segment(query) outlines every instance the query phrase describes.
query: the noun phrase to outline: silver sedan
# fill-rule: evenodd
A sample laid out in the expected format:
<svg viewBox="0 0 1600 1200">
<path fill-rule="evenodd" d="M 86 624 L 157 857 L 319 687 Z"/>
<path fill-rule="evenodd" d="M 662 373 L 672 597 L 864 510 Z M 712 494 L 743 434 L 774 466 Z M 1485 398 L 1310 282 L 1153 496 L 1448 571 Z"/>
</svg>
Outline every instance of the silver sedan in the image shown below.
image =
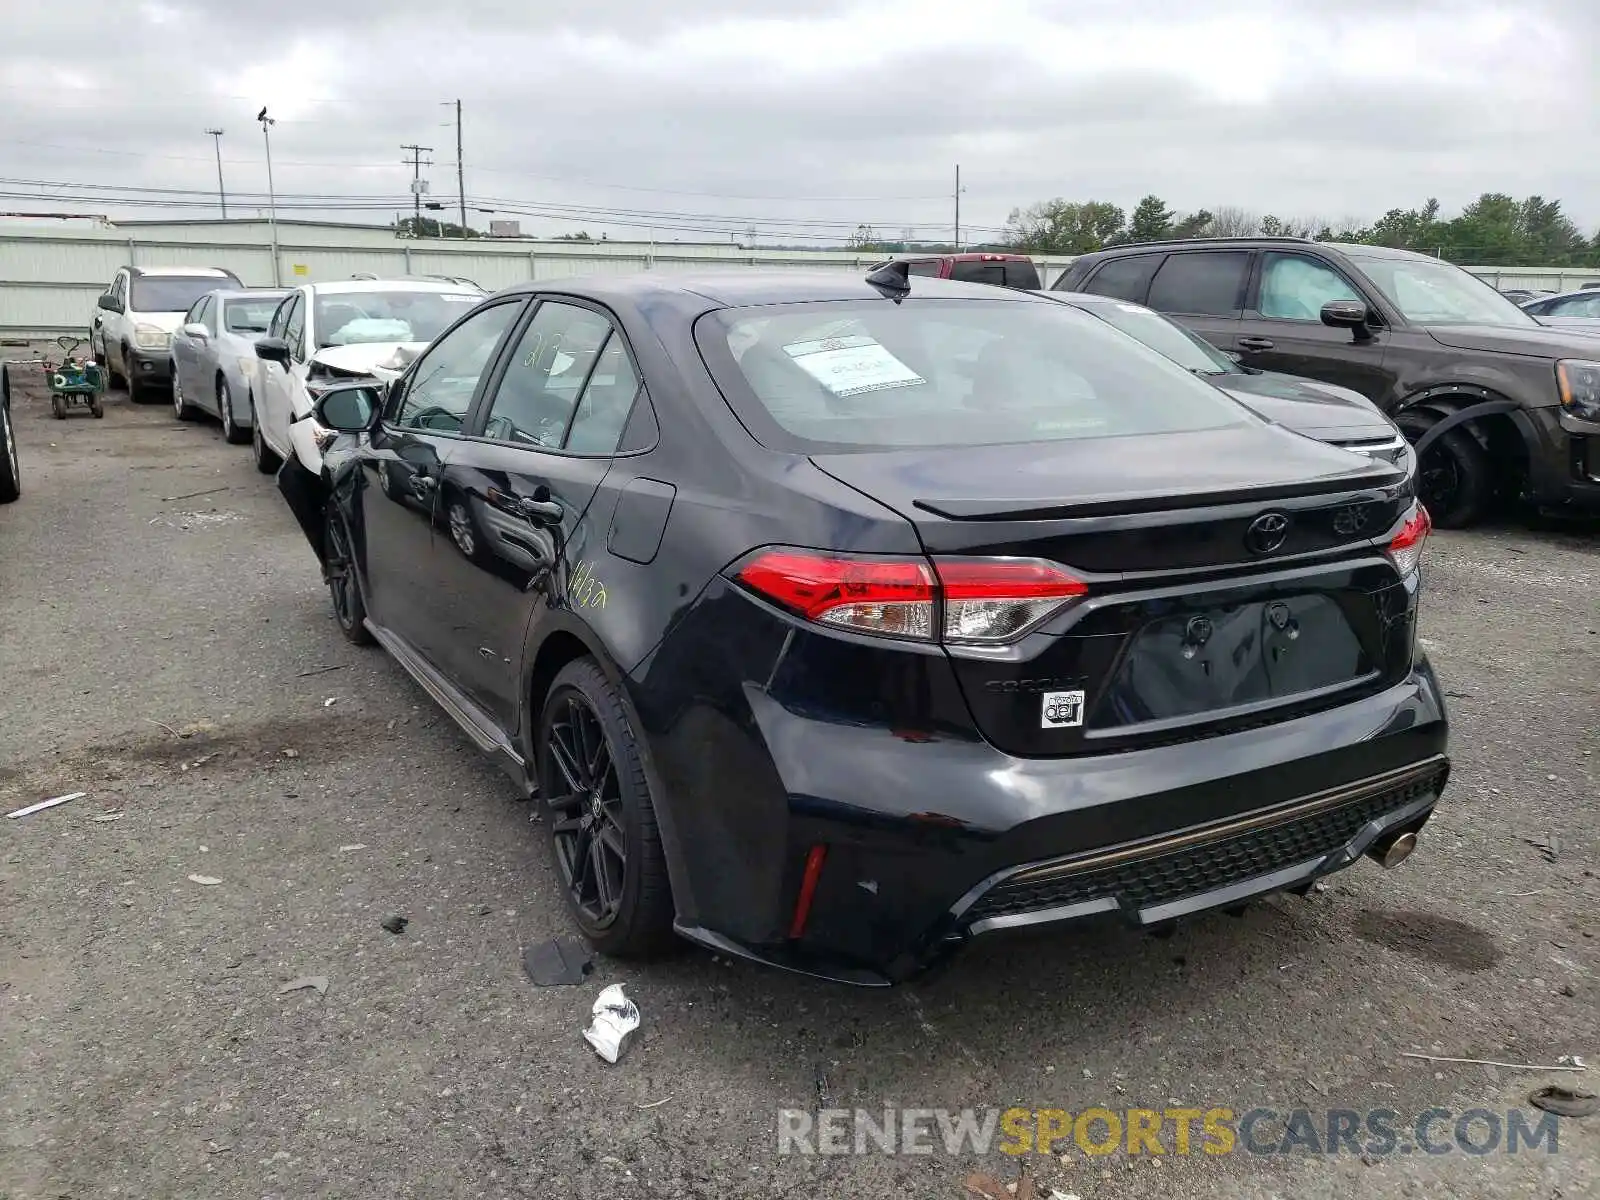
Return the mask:
<svg viewBox="0 0 1600 1200">
<path fill-rule="evenodd" d="M 236 444 L 250 441 L 253 406 L 249 385 L 254 373 L 255 341 L 265 335 L 272 316 L 287 292 L 275 290 L 214 290 L 197 300 L 171 340 L 174 411 L 179 420 L 193 420 L 202 412 L 219 417 L 226 440 Z"/>
</svg>

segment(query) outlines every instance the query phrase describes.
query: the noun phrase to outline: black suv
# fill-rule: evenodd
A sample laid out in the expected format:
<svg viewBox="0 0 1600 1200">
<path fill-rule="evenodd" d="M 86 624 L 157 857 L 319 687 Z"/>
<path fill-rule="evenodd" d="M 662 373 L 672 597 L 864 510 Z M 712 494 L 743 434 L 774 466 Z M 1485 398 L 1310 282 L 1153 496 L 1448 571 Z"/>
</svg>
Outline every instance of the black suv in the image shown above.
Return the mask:
<svg viewBox="0 0 1600 1200">
<path fill-rule="evenodd" d="M 1600 508 L 1600 336 L 1546 328 L 1478 278 L 1446 262 L 1403 250 L 1289 238 L 1174 240 L 1128 245 L 1078 257 L 1052 288 L 1120 297 L 1167 313 L 1251 366 L 1315 378 L 1356 389 L 1393 417 L 1418 449 L 1421 493 L 1438 525 L 1460 527 L 1474 523 L 1499 499 L 1523 499 L 1547 508 Z"/>
</svg>

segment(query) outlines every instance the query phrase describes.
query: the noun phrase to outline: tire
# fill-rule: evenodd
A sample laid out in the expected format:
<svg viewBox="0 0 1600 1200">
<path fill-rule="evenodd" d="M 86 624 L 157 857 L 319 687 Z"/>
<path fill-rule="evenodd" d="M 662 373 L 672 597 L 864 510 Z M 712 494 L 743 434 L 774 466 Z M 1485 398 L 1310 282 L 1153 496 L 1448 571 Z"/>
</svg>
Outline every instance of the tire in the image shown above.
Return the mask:
<svg viewBox="0 0 1600 1200">
<path fill-rule="evenodd" d="M 0 394 L 0 504 L 11 503 L 20 498 L 20 470 L 16 446 L 15 432 L 11 422 L 10 408 L 4 396 Z"/>
<path fill-rule="evenodd" d="M 325 569 L 335 618 L 344 637 L 355 645 L 370 645 L 375 640 L 365 624 L 366 613 L 358 576 L 351 558 L 351 541 L 344 519 L 330 502 L 327 510 L 324 542 L 327 558 Z"/>
<path fill-rule="evenodd" d="M 261 432 L 261 421 L 252 399 L 251 404 L 252 421 L 251 442 L 253 459 L 259 472 L 269 475 L 275 473 L 282 462 L 266 443 Z"/>
<path fill-rule="evenodd" d="M 233 419 L 231 394 L 225 378 L 219 374 L 216 381 L 216 393 L 222 433 L 226 443 L 238 445 L 247 442 L 251 437 L 250 431 L 239 428 Z"/>
<path fill-rule="evenodd" d="M 51 395 L 51 410 L 53 419 L 60 420 L 66 420 L 66 402 L 64 398 L 58 394 Z"/>
<path fill-rule="evenodd" d="M 200 412 L 196 407 L 190 404 L 184 396 L 175 363 L 172 363 L 172 395 L 175 418 L 184 422 L 191 422 L 199 418 Z"/>
<path fill-rule="evenodd" d="M 103 419 L 104 415 L 104 406 L 101 399 L 98 395 L 90 402 L 90 407 L 91 413 L 94 419 Z"/>
<path fill-rule="evenodd" d="M 1417 488 L 1419 498 L 1427 508 L 1435 526 L 1444 529 L 1467 528 L 1477 523 L 1488 510 L 1494 495 L 1494 476 L 1489 454 L 1465 428 L 1459 427 L 1445 433 L 1429 447 L 1423 459 L 1417 466 Z M 1431 413 L 1400 414 L 1397 422 L 1408 440 L 1414 443 L 1441 418 Z"/>
<path fill-rule="evenodd" d="M 674 905 L 648 778 L 621 692 L 589 657 L 565 665 L 552 682 L 541 709 L 536 744 L 542 805 L 546 806 L 553 861 L 571 916 L 599 952 L 618 957 L 644 957 L 662 954 L 677 945 L 673 933 Z"/>
</svg>

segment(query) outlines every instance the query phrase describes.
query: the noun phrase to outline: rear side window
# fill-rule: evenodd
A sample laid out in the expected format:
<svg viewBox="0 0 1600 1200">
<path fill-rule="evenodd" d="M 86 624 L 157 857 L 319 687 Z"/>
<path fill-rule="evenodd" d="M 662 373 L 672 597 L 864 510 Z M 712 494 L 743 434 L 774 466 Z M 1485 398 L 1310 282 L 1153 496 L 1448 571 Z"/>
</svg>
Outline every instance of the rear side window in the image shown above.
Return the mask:
<svg viewBox="0 0 1600 1200">
<path fill-rule="evenodd" d="M 940 263 L 936 260 L 920 260 L 909 263 L 908 268 L 909 274 L 914 276 L 939 277 L 940 271 Z"/>
<path fill-rule="evenodd" d="M 1149 306 L 1163 312 L 1204 315 L 1233 316 L 1239 315 L 1248 257 L 1245 251 L 1205 251 L 1170 254 L 1155 275 L 1147 302 Z"/>
<path fill-rule="evenodd" d="M 1089 293 L 1108 296 L 1143 304 L 1152 278 L 1163 257 L 1158 254 L 1145 254 L 1113 259 L 1104 263 L 1080 289 Z"/>
<path fill-rule="evenodd" d="M 703 316 L 696 324 L 696 342 L 726 398 L 759 442 L 797 452 L 1042 442 L 1155 434 L 1223 427 L 1247 420 L 1241 407 L 1173 362 L 1096 319 L 1066 305 L 1020 301 L 912 299 L 894 305 L 873 301 L 811 303 L 720 310 Z"/>
</svg>

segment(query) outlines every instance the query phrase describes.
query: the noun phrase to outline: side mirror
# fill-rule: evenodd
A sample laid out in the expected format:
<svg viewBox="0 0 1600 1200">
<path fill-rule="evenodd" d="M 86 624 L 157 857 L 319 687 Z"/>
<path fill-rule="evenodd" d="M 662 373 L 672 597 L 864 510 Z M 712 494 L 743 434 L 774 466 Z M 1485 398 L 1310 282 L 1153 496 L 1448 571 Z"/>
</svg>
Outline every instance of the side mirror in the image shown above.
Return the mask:
<svg viewBox="0 0 1600 1200">
<path fill-rule="evenodd" d="M 123 305 L 112 293 L 108 292 L 98 297 L 97 308 L 104 310 L 119 313 L 123 311 Z"/>
<path fill-rule="evenodd" d="M 381 411 L 381 394 L 379 388 L 370 384 L 352 383 L 329 388 L 320 395 L 313 408 L 313 415 L 318 424 L 340 433 L 360 433 L 371 429 Z"/>
<path fill-rule="evenodd" d="M 204 324 L 191 322 L 184 325 L 181 331 L 185 336 L 202 341 L 207 340 L 211 334 Z"/>
<path fill-rule="evenodd" d="M 1368 312 L 1364 303 L 1357 301 L 1331 301 L 1322 306 L 1320 314 L 1321 322 L 1327 326 L 1339 328 L 1349 328 L 1357 332 L 1358 337 L 1367 330 Z"/>
<path fill-rule="evenodd" d="M 266 361 L 279 363 L 287 369 L 290 361 L 290 350 L 287 341 L 281 338 L 266 337 L 256 341 L 255 348 L 258 358 Z"/>
</svg>

